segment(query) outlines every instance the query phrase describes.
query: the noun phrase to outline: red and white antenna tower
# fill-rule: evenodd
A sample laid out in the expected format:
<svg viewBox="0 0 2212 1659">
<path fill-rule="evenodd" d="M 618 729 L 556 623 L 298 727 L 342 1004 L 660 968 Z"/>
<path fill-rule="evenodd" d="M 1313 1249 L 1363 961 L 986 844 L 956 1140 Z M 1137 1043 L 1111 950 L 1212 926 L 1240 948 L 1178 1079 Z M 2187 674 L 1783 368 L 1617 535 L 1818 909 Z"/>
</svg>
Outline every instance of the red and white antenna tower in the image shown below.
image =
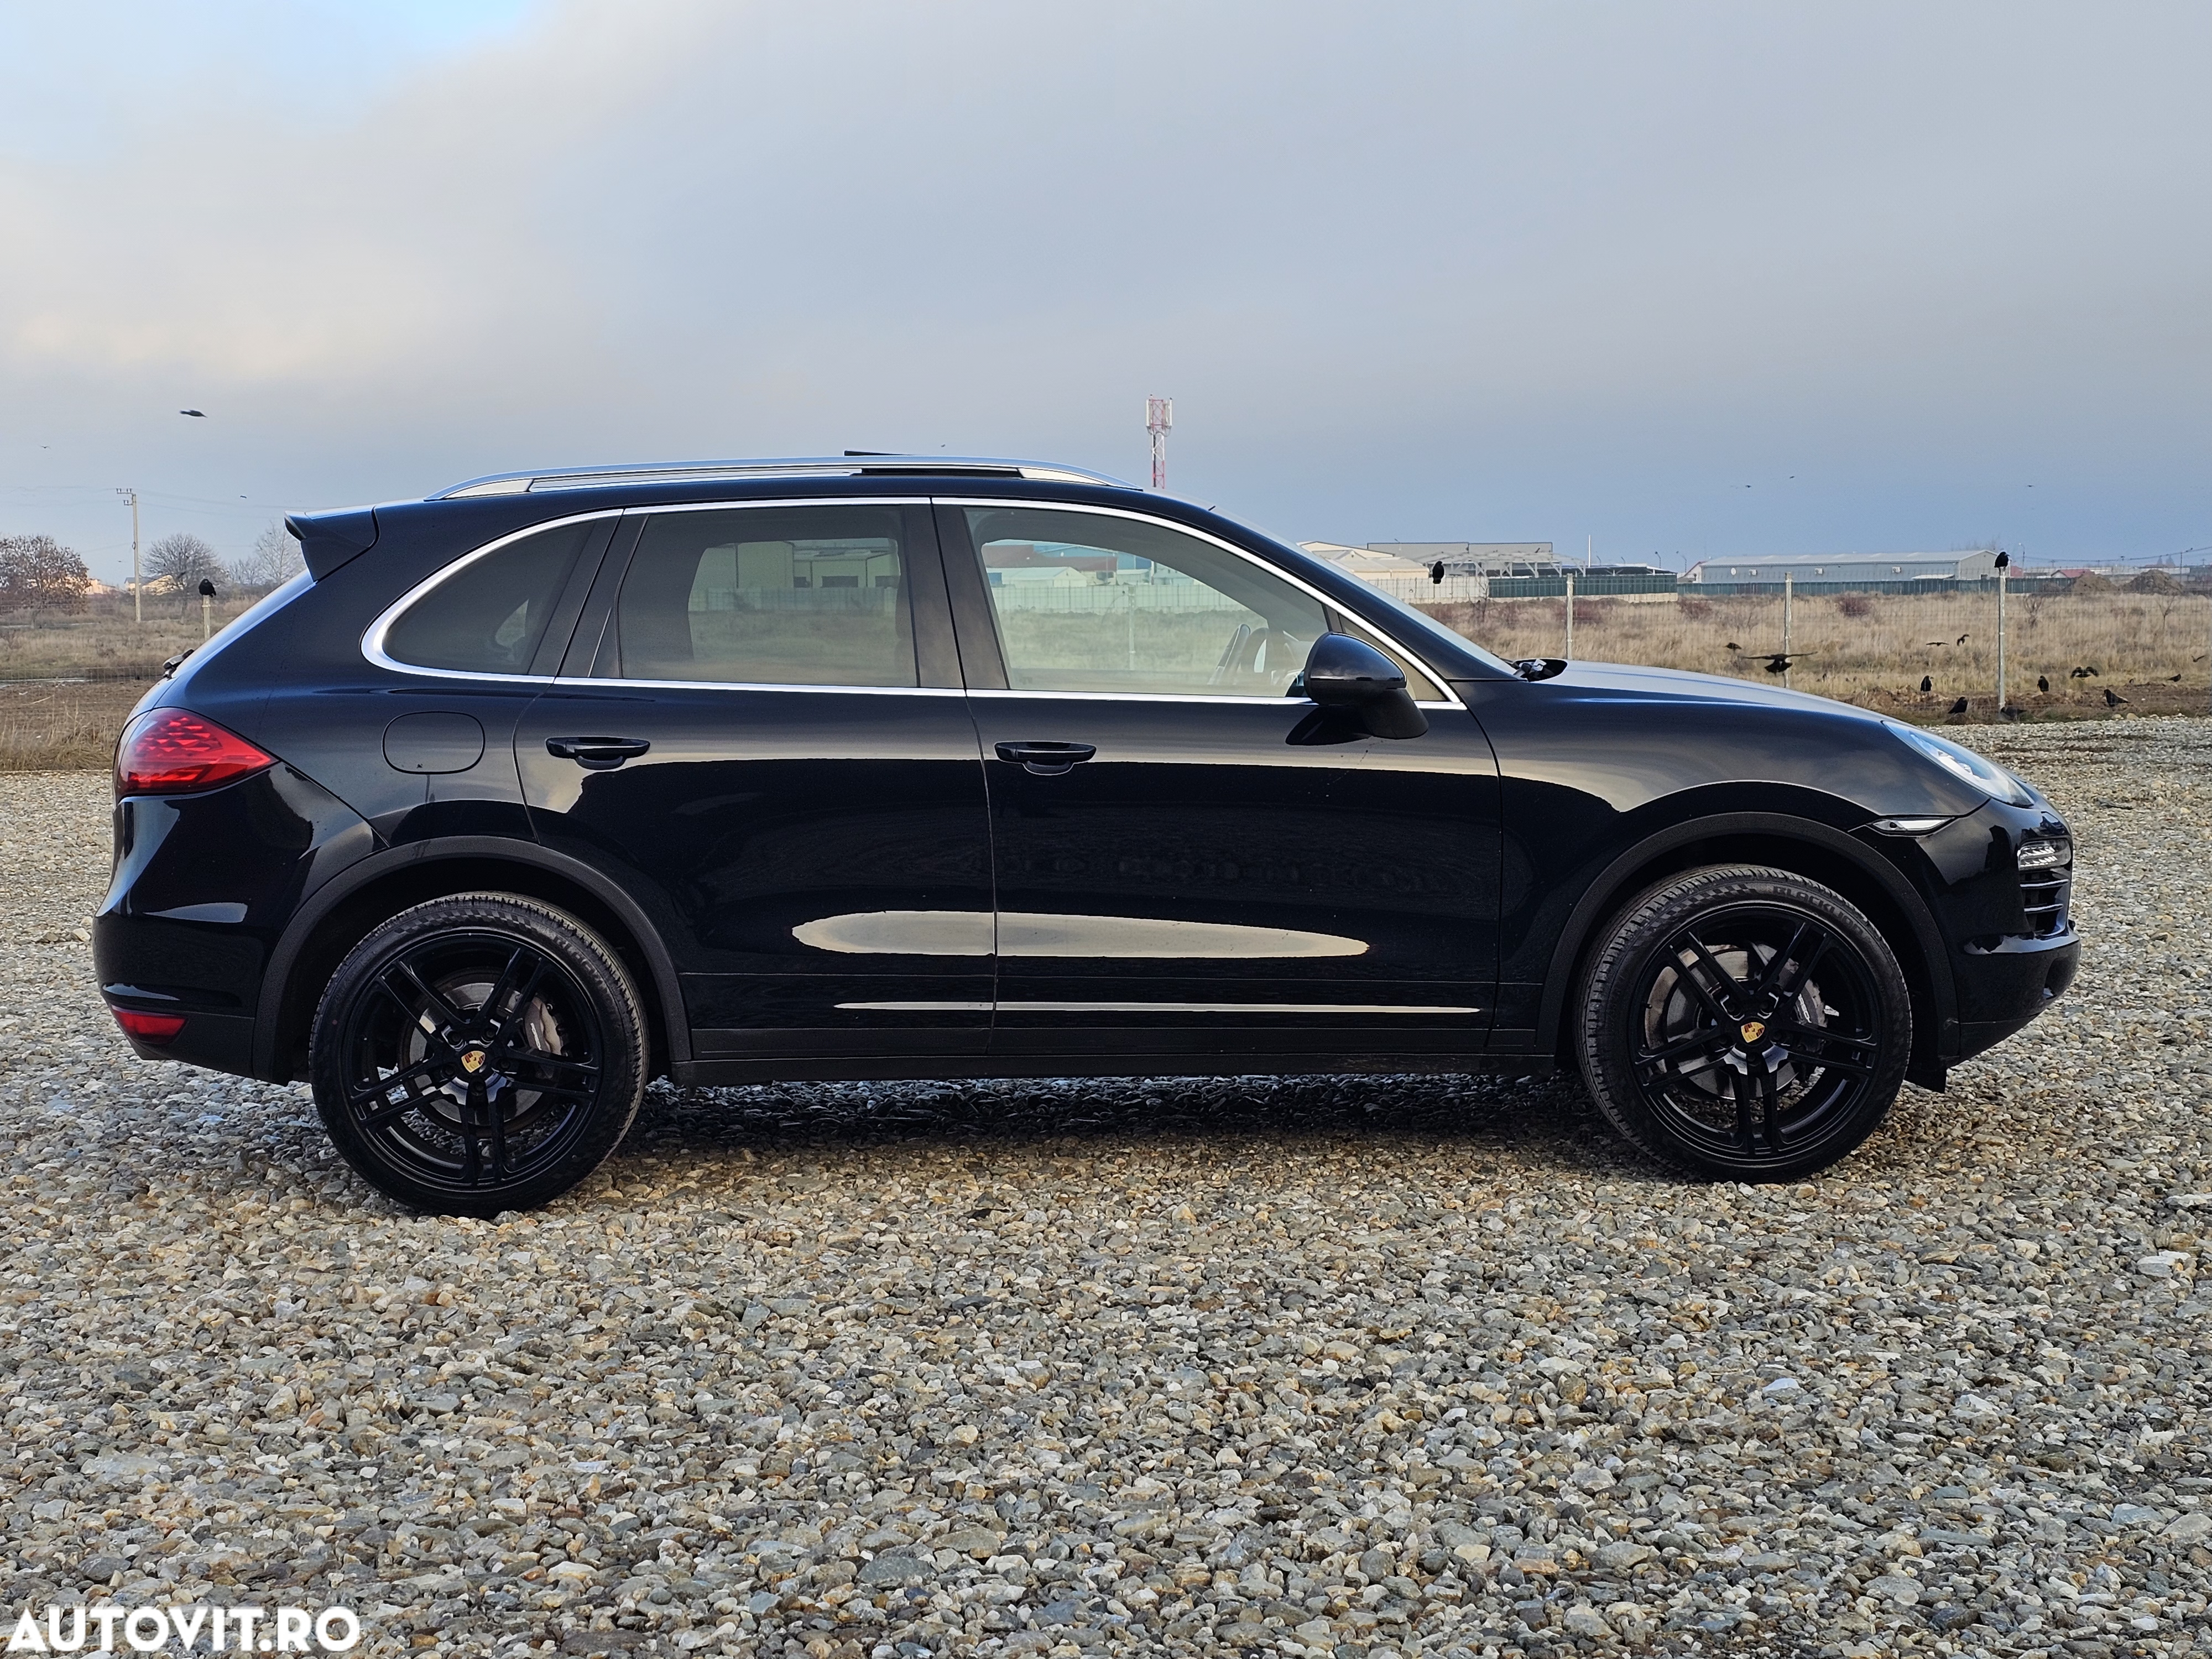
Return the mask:
<svg viewBox="0 0 2212 1659">
<path fill-rule="evenodd" d="M 1146 400 L 1146 428 L 1150 437 L 1152 467 L 1152 487 L 1155 489 L 1165 489 L 1166 440 L 1172 425 L 1172 399 L 1149 396 Z"/>
</svg>

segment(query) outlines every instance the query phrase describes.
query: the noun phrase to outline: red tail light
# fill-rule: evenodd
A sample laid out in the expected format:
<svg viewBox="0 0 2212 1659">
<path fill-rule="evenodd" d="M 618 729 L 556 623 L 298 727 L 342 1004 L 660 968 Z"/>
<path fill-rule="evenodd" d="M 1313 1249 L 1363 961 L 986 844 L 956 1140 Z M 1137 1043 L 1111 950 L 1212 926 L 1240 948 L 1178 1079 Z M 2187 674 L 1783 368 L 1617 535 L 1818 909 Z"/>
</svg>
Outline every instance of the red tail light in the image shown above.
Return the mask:
<svg viewBox="0 0 2212 1659">
<path fill-rule="evenodd" d="M 273 765 L 274 758 L 216 723 L 180 708 L 161 708 L 140 716 L 127 727 L 118 745 L 115 770 L 117 795 L 206 790 Z"/>
<path fill-rule="evenodd" d="M 128 1035 L 155 1045 L 167 1044 L 177 1036 L 185 1023 L 183 1016 L 118 1008 L 111 1010 L 119 1026 Z"/>
</svg>

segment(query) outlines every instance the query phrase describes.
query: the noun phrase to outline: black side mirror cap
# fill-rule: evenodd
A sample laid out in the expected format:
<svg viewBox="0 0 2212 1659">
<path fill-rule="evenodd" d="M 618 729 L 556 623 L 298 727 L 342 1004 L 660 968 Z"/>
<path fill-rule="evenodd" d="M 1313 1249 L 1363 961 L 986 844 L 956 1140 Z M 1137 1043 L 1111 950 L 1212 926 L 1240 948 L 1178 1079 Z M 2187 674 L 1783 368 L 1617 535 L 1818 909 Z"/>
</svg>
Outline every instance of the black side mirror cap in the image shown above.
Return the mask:
<svg viewBox="0 0 2212 1659">
<path fill-rule="evenodd" d="M 1301 680 L 1304 693 L 1322 708 L 1356 716 L 1359 726 L 1370 735 L 1388 738 L 1413 738 L 1426 733 L 1428 721 L 1408 694 L 1403 672 L 1377 649 L 1347 635 L 1328 632 L 1317 638 L 1310 653 Z"/>
</svg>

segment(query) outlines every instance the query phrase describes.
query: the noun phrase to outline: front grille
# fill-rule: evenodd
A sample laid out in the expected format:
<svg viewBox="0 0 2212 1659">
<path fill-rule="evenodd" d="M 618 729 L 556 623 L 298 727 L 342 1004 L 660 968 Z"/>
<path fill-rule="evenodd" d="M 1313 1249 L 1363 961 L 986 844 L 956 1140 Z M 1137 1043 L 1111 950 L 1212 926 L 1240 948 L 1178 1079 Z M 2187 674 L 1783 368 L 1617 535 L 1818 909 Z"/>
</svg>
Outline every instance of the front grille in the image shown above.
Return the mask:
<svg viewBox="0 0 2212 1659">
<path fill-rule="evenodd" d="M 2065 932 L 2068 925 L 2072 869 L 2069 865 L 2021 872 L 2020 882 L 2027 927 L 2031 936 L 2040 938 L 2054 937 Z"/>
</svg>

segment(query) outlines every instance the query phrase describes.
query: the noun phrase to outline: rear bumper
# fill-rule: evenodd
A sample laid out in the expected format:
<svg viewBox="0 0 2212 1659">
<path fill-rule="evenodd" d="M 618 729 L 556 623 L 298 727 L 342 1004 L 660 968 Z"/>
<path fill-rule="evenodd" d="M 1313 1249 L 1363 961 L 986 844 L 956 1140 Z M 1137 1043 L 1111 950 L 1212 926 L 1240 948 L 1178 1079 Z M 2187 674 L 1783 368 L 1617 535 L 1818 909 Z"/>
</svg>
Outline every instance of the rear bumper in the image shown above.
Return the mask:
<svg viewBox="0 0 2212 1659">
<path fill-rule="evenodd" d="M 139 1055 L 255 1076 L 255 1016 L 271 950 L 307 893 L 372 848 L 368 826 L 336 799 L 291 769 L 281 765 L 200 795 L 124 797 L 115 808 L 115 861 L 110 890 L 93 922 L 94 957 L 103 995 L 110 1007 L 182 1018 L 183 1024 L 166 1042 L 128 1037 Z"/>
</svg>

